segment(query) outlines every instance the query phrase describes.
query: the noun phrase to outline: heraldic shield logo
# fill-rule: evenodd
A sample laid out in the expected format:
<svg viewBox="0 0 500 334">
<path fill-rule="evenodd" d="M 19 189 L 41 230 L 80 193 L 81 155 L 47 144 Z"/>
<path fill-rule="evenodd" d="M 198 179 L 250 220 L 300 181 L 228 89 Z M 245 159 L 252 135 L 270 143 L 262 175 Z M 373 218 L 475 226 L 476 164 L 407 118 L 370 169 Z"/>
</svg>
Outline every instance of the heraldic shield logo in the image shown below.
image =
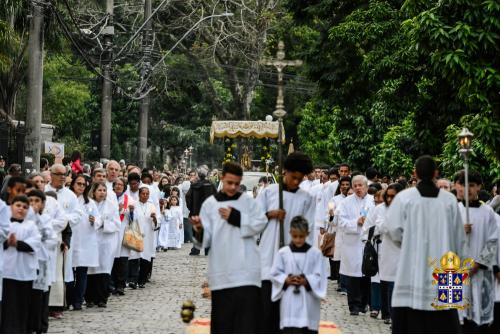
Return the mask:
<svg viewBox="0 0 500 334">
<path fill-rule="evenodd" d="M 433 284 L 437 286 L 437 296 L 434 303 L 430 304 L 436 309 L 466 309 L 469 305 L 469 301 L 463 298 L 463 287 L 470 284 L 469 275 L 469 271 L 473 265 L 473 260 L 469 258 L 466 259 L 461 263 L 460 257 L 456 254 L 452 252 L 448 252 L 440 258 L 440 267 L 436 266 L 438 260 L 431 260 L 429 265 L 434 267 L 433 274 Z"/>
</svg>

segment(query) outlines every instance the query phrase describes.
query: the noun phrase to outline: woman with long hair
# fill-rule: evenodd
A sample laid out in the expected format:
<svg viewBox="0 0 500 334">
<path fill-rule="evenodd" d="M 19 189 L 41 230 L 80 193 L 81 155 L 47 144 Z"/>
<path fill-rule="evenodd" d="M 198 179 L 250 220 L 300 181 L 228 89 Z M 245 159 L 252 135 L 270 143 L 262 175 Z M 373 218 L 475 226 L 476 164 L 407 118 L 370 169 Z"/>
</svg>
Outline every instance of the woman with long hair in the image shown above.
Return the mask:
<svg viewBox="0 0 500 334">
<path fill-rule="evenodd" d="M 368 216 L 365 224 L 363 225 L 364 237 L 368 235 L 370 227 L 375 226 L 373 235 L 378 241 L 378 256 L 379 272 L 376 276 L 380 283 L 374 283 L 372 277 L 372 298 L 375 294 L 378 297 L 379 307 L 382 313 L 382 318 L 386 324 L 390 324 L 391 320 L 390 314 L 392 289 L 394 285 L 395 274 L 400 252 L 400 250 L 391 239 L 384 236 L 385 230 L 384 226 L 386 213 L 394 198 L 399 192 L 403 190 L 403 186 L 397 182 L 389 185 L 383 194 L 383 203 L 376 206 Z M 371 316 L 376 318 L 378 315 L 378 310 L 372 310 Z"/>
</svg>

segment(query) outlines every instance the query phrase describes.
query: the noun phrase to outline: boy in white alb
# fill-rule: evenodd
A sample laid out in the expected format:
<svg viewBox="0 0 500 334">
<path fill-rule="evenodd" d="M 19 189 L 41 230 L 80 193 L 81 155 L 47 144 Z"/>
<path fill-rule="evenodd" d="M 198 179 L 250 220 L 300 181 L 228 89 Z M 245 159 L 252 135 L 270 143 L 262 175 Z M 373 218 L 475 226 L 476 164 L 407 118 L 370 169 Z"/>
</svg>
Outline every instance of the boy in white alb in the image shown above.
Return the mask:
<svg viewBox="0 0 500 334">
<path fill-rule="evenodd" d="M 481 203 L 478 196 L 482 183 L 481 175 L 476 172 L 469 172 L 469 203 L 470 221 L 467 225 L 466 218 L 466 209 L 463 203 L 459 203 L 460 212 L 464 223 L 464 230 L 466 234 L 466 240 L 465 257 L 471 257 L 474 261 L 474 265 L 470 272 L 470 285 L 464 285 L 463 298 L 468 299 L 471 303 L 470 307 L 460 311 L 460 315 L 463 320 L 463 325 L 462 329 L 464 334 L 485 331 L 489 325 L 493 322 L 495 293 L 494 289 L 495 281 L 493 267 L 496 263 L 497 243 L 497 229 L 496 214 L 490 206 Z M 460 177 L 458 182 L 463 185 L 465 184 L 465 174 Z"/>
<path fill-rule="evenodd" d="M 211 334 L 259 334 L 261 271 L 260 257 L 256 239 L 265 227 L 267 220 L 264 212 L 253 198 L 244 192 L 239 192 L 243 171 L 237 163 L 230 162 L 223 165 L 222 176 L 222 190 L 206 199 L 201 208 L 200 216 L 191 216 L 195 237 L 195 245 L 198 249 L 211 247 L 208 257 L 208 279 L 212 294 Z"/>
<path fill-rule="evenodd" d="M 280 238 L 280 220 L 284 225 L 284 231 L 290 231 L 290 220 L 296 216 L 303 216 L 309 223 L 309 231 L 314 231 L 315 203 L 314 198 L 306 191 L 298 187 L 300 183 L 306 175 L 312 172 L 313 168 L 311 159 L 306 155 L 300 152 L 294 152 L 287 157 L 284 163 L 283 192 L 283 210 L 279 210 L 279 185 L 275 184 L 271 185 L 266 188 L 258 195 L 257 199 L 266 214 L 268 221 L 265 229 L 262 233 L 259 246 L 261 253 L 262 275 L 262 303 L 261 308 L 263 318 L 261 322 L 262 327 L 259 334 L 274 334 L 278 332 L 280 323 L 279 318 L 280 313 L 279 308 L 279 302 L 272 302 L 271 297 L 272 289 L 271 276 L 270 274 L 274 259 L 279 250 Z M 286 232 L 284 235 L 284 245 L 289 244 L 291 240 L 290 236 Z M 307 237 L 307 242 L 311 245 L 315 242 L 312 233 Z"/>
<path fill-rule="evenodd" d="M 38 261 L 38 255 L 41 245 L 41 235 L 36 225 L 33 221 L 25 220 L 29 207 L 29 201 L 27 197 L 23 195 L 19 195 L 14 198 L 11 203 L 11 219 L 9 234 L 7 239 L 3 244 L 4 251 L 2 305 L 2 322 L 0 328 L 0 333 L 29 333 L 30 304 L 31 294 L 33 282 L 37 277 Z"/>
<path fill-rule="evenodd" d="M 320 318 L 320 300 L 326 297 L 327 289 L 327 280 L 325 270 L 325 263 L 322 253 L 316 248 L 305 242 L 309 234 L 307 220 L 300 216 L 293 218 L 291 222 L 290 235 L 292 240 L 289 246 L 282 247 L 277 255 L 271 272 L 272 290 L 272 301 L 280 301 L 280 328 L 283 334 L 313 334 L 318 333 Z"/>
</svg>

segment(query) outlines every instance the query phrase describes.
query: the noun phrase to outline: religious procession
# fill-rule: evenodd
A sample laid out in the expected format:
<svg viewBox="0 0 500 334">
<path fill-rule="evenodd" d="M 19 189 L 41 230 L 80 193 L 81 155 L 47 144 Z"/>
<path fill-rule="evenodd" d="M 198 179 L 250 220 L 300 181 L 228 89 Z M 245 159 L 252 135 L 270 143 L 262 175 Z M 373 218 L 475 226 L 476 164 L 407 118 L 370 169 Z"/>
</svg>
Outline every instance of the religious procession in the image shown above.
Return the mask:
<svg viewBox="0 0 500 334">
<path fill-rule="evenodd" d="M 64 0 L 0 1 L 0 243 L 0 334 L 159 333 L 186 334 L 500 334 L 500 67 L 498 59 L 500 40 L 500 0 L 472 1 L 360 0 L 356 1 L 304 0 L 116 0 L 94 1 Z"/>
</svg>

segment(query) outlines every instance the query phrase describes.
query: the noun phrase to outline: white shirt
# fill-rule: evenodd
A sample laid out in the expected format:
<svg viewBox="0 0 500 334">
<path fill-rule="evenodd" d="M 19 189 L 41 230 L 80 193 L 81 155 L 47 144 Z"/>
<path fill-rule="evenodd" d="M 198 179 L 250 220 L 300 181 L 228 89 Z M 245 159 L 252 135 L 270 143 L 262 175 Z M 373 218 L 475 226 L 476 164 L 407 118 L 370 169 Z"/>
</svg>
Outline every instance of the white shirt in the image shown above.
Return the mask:
<svg viewBox="0 0 500 334">
<path fill-rule="evenodd" d="M 120 229 L 120 220 L 117 208 L 115 203 L 106 198 L 104 201 L 96 204 L 99 215 L 100 222 L 100 226 L 97 230 L 98 258 L 98 266 L 94 268 L 89 268 L 88 273 L 91 274 L 110 274 L 111 272 L 117 247 Z"/>
<path fill-rule="evenodd" d="M 154 231 L 155 227 L 153 220 L 151 217 L 151 213 L 156 213 L 156 209 L 154 205 L 148 202 L 144 203 L 139 201 L 136 204 L 134 211 L 134 220 L 138 220 L 144 239 L 144 248 L 141 254 L 141 258 L 148 261 L 151 261 L 151 258 L 154 257 L 155 249 L 154 241 L 155 235 Z"/>
<path fill-rule="evenodd" d="M 363 277 L 361 270 L 364 246 L 364 244 L 361 239 L 362 227 L 358 225 L 358 221 L 361 216 L 367 216 L 370 210 L 374 208 L 374 201 L 373 196 L 366 194 L 362 199 L 353 194 L 343 200 L 338 209 L 338 227 L 343 231 L 342 250 L 341 249 L 342 255 L 340 267 L 340 273 L 347 276 L 358 277 Z"/>
<path fill-rule="evenodd" d="M 276 301 L 281 299 L 280 306 L 280 328 L 290 327 L 301 328 L 307 327 L 310 330 L 317 331 L 319 327 L 320 317 L 320 309 L 321 299 L 325 299 L 327 292 L 327 280 L 325 272 L 325 261 L 323 255 L 317 248 L 313 247 L 309 248 L 306 252 L 292 252 L 289 246 L 284 246 L 278 253 L 271 272 L 272 290 L 272 300 Z M 298 293 L 294 293 L 295 287 L 290 286 L 283 290 L 285 280 L 289 274 L 298 275 L 304 274 L 312 291 L 306 291 L 305 287 L 301 286 Z"/>
<path fill-rule="evenodd" d="M 416 187 L 401 191 L 393 201 L 387 211 L 385 222 L 388 237 L 401 247 L 401 254 L 397 269 L 392 299 L 392 307 L 407 307 L 418 310 L 434 311 L 431 305 L 437 296 L 437 285 L 433 284 L 433 267 L 429 266 L 428 260 L 435 260 L 439 262 L 442 256 L 449 251 L 453 252 L 463 259 L 464 239 L 464 229 L 456 198 L 450 193 L 440 190 L 437 198 L 421 196 L 419 191 Z"/>
<path fill-rule="evenodd" d="M 80 223 L 72 229 L 72 238 L 71 247 L 73 251 L 72 263 L 73 267 L 97 267 L 99 264 L 99 257 L 97 230 L 102 226 L 102 221 L 100 218 L 100 214 L 94 201 L 90 198 L 88 203 L 85 203 L 83 196 L 78 197 L 80 219 Z M 95 222 L 92 224 L 89 220 L 90 215 L 95 218 Z"/>
<path fill-rule="evenodd" d="M 36 224 L 32 221 L 26 220 L 21 223 L 17 222 L 10 222 L 9 234 L 15 234 L 18 241 L 22 241 L 29 245 L 34 250 L 31 252 L 22 252 L 11 246 L 4 250 L 3 277 L 5 279 L 10 279 L 20 281 L 32 281 L 36 279 L 38 266 L 38 253 L 40 252 L 41 244 L 41 236 Z"/>
<path fill-rule="evenodd" d="M 297 216 L 302 216 L 309 222 L 309 231 L 313 232 L 314 228 L 315 202 L 312 196 L 306 191 L 299 188 L 296 192 L 283 191 L 283 202 L 286 213 L 284 224 L 284 245 L 290 244 L 291 238 L 289 233 L 290 229 L 290 223 L 293 218 Z M 261 260 L 262 280 L 270 280 L 270 272 L 276 255 L 279 249 L 279 240 L 280 236 L 278 220 L 273 219 L 268 221 L 267 226 L 263 232 L 260 241 Z M 270 211 L 279 209 L 279 184 L 271 184 L 258 195 L 257 200 L 265 213 Z M 309 233 L 307 241 L 310 245 L 314 245 L 314 233 Z"/>
<path fill-rule="evenodd" d="M 203 226 L 203 248 L 210 247 L 208 269 L 208 278 L 210 287 L 213 291 L 224 289 L 245 286 L 261 286 L 260 254 L 256 243 L 256 239 L 266 226 L 267 218 L 259 203 L 246 193 L 242 193 L 237 200 L 218 201 L 213 195 L 205 200 L 200 211 L 200 216 Z M 240 212 L 240 226 L 233 226 L 220 216 L 219 209 L 230 207 Z"/>
</svg>

